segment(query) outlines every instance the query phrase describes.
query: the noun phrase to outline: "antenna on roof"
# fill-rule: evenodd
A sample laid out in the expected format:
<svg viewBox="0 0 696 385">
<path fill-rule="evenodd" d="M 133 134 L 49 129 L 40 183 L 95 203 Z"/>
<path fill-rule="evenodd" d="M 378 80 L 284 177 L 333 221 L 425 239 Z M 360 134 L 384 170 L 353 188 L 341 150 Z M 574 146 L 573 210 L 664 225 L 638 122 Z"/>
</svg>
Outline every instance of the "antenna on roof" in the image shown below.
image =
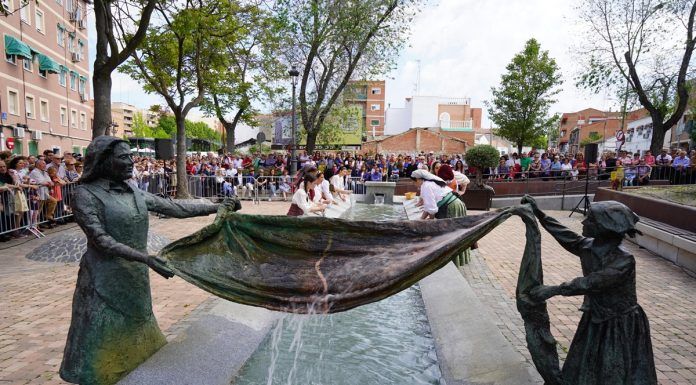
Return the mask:
<svg viewBox="0 0 696 385">
<path fill-rule="evenodd" d="M 418 68 L 417 73 L 417 79 L 416 84 L 415 95 L 418 95 L 420 90 L 420 83 L 421 65 L 421 61 L 419 58 L 417 61 Z"/>
</svg>

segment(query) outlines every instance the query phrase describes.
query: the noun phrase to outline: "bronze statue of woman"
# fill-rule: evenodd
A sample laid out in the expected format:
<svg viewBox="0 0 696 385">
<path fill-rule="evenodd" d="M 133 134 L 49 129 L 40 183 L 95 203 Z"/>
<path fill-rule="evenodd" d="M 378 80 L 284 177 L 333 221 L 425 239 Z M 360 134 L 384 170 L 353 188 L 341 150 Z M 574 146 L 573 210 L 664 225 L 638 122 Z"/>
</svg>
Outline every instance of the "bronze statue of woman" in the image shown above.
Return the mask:
<svg viewBox="0 0 696 385">
<path fill-rule="evenodd" d="M 152 309 L 148 266 L 167 279 L 174 275 L 160 258 L 147 254 L 148 210 L 179 218 L 206 215 L 217 212 L 218 204 L 177 203 L 134 188 L 126 182 L 133 174 L 133 161 L 128 143 L 117 138 L 99 135 L 88 147 L 81 184 L 76 188 L 72 201 L 75 219 L 88 238 L 87 250 L 82 257 L 73 299 L 72 318 L 60 371 L 61 378 L 69 382 L 83 384 L 114 384 L 167 343 L 159 328 Z"/>
<path fill-rule="evenodd" d="M 609 201 L 592 203 L 587 217 L 583 222 L 583 235 L 576 234 L 539 209 L 533 197 L 525 196 L 521 203 L 529 203 L 542 226 L 568 251 L 578 256 L 582 267 L 583 276 L 556 286 L 538 286 L 530 291 L 529 296 L 532 301 L 541 302 L 555 296 L 584 296 L 584 302 L 581 308 L 583 315 L 569 349 L 567 357 L 562 369 L 562 380 L 557 381 L 566 385 L 599 385 L 603 384 L 644 385 L 657 385 L 657 380 L 647 316 L 637 301 L 635 258 L 620 245 L 626 235 L 633 237 L 640 232 L 634 228 L 640 218 L 627 207 L 619 202 Z"/>
</svg>

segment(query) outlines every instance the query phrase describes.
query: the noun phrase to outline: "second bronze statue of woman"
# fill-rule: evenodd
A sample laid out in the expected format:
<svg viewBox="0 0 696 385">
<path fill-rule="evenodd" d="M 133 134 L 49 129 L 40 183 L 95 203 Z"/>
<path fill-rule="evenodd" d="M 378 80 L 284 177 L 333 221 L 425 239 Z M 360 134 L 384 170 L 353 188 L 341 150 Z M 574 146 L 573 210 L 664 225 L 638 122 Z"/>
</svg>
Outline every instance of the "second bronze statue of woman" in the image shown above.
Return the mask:
<svg viewBox="0 0 696 385">
<path fill-rule="evenodd" d="M 158 257 L 147 255 L 148 210 L 179 218 L 208 215 L 217 211 L 219 205 L 175 203 L 130 186 L 127 182 L 134 170 L 129 143 L 113 137 L 101 136 L 94 139 L 87 149 L 84 173 L 72 199 L 75 219 L 88 238 L 87 250 L 81 260 L 72 308 L 72 318 L 60 372 L 60 377 L 69 382 L 83 384 L 113 384 L 148 358 L 165 344 L 166 340 L 159 328 L 152 310 L 149 276 L 149 267 L 168 279 L 174 275 Z"/>
</svg>

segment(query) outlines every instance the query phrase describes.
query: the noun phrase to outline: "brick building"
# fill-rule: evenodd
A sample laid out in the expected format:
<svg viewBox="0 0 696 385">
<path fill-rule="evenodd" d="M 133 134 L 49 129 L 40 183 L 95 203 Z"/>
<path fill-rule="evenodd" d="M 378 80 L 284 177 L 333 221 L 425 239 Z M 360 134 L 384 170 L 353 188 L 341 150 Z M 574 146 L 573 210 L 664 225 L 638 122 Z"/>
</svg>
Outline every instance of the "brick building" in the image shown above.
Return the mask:
<svg viewBox="0 0 696 385">
<path fill-rule="evenodd" d="M 83 152 L 90 141 L 93 112 L 92 105 L 88 99 L 90 83 L 87 42 L 88 38 L 85 13 L 87 5 L 83 0 L 30 1 L 12 0 L 1 0 L 0 4 L 9 14 L 0 17 L 0 46 L 5 56 L 0 62 L 0 107 L 2 128 L 0 150 L 10 149 L 8 144 L 14 144 L 13 152 L 17 154 L 36 154 L 45 149 L 53 149 L 62 152 Z"/>
<path fill-rule="evenodd" d="M 647 114 L 646 110 L 642 109 L 627 112 L 624 122 L 623 127 L 621 126 L 622 116 L 621 112 L 602 111 L 594 108 L 588 108 L 575 112 L 562 114 L 559 126 L 559 132 L 558 147 L 561 152 L 573 154 L 581 150 L 581 142 L 590 137 L 592 134 L 599 135 L 606 139 L 614 136 L 617 130 L 621 129 L 625 130 L 630 122 L 641 118 Z"/>
<path fill-rule="evenodd" d="M 354 105 L 359 107 L 362 111 L 362 127 L 360 127 L 365 133 L 369 139 L 384 136 L 385 118 L 385 99 L 386 89 L 384 80 L 377 80 L 375 81 L 350 81 L 346 87 L 344 93 L 344 102 L 348 105 Z"/>
<path fill-rule="evenodd" d="M 421 152 L 432 152 L 436 154 L 464 154 L 469 146 L 474 146 L 473 135 L 472 131 L 472 139 L 470 142 L 466 140 L 450 136 L 438 130 L 434 130 L 426 128 L 415 128 L 399 134 L 373 140 L 369 140 L 363 143 L 361 153 L 397 153 L 407 154 Z"/>
</svg>

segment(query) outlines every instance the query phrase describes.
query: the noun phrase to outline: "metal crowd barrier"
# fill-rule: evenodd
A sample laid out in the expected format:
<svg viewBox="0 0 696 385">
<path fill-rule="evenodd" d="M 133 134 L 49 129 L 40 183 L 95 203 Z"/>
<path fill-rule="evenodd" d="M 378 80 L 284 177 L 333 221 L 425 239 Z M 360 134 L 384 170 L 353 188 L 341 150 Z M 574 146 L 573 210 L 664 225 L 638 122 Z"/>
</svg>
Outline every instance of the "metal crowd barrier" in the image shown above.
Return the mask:
<svg viewBox="0 0 696 385">
<path fill-rule="evenodd" d="M 0 235 L 12 235 L 21 237 L 31 235 L 38 237 L 44 237 L 42 230 L 45 226 L 52 226 L 57 222 L 70 220 L 72 216 L 72 211 L 70 207 L 72 194 L 77 183 L 70 183 L 60 186 L 59 195 L 52 191 L 53 187 L 38 186 L 34 188 L 21 188 L 0 192 Z M 45 196 L 48 199 L 40 199 Z"/>
</svg>

